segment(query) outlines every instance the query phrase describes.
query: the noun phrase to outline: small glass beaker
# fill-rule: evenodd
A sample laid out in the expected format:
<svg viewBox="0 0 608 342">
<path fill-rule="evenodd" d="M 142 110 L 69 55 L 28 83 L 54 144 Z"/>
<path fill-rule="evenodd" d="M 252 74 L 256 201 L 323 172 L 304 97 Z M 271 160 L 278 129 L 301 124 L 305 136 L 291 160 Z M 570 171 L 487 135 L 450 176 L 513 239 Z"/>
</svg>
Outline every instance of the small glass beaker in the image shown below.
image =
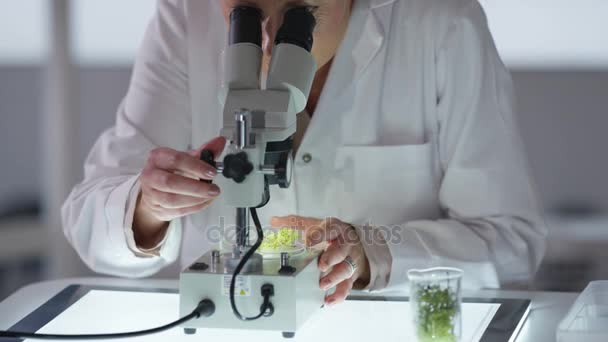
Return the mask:
<svg viewBox="0 0 608 342">
<path fill-rule="evenodd" d="M 460 269 L 444 267 L 438 267 L 422 270 L 413 269 L 407 273 L 410 284 L 410 299 L 414 325 L 419 342 L 455 342 L 460 341 L 461 335 L 461 281 L 463 273 Z"/>
</svg>

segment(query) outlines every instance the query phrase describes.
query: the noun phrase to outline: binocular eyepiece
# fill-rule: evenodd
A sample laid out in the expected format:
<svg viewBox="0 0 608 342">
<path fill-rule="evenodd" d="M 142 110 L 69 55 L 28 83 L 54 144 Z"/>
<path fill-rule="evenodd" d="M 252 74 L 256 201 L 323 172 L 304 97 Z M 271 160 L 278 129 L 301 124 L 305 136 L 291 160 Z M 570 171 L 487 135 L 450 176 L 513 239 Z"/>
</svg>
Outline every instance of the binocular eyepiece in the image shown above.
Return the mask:
<svg viewBox="0 0 608 342">
<path fill-rule="evenodd" d="M 305 7 L 295 7 L 285 12 L 283 23 L 276 36 L 275 43 L 277 45 L 284 43 L 296 45 L 310 52 L 313 45 L 313 34 L 316 24 L 316 20 L 313 14 Z M 261 29 L 262 15 L 260 9 L 253 7 L 241 6 L 236 8 L 231 12 L 230 19 L 230 29 L 229 44 L 232 45 L 240 43 L 249 43 L 261 46 L 262 42 L 262 33 Z"/>
</svg>

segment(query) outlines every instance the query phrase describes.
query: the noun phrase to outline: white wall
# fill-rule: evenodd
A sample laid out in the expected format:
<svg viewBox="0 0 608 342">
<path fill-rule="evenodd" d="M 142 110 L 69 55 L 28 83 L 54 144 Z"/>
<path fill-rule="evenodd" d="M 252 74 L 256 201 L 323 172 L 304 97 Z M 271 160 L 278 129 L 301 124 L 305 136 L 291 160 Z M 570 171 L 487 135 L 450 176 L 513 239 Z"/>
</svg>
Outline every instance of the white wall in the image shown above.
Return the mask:
<svg viewBox="0 0 608 342">
<path fill-rule="evenodd" d="M 90 65 L 121 64 L 131 65 L 148 22 L 155 10 L 155 0 L 74 0 L 74 32 L 75 56 L 81 63 Z M 216 0 L 197 0 L 201 1 L 218 1 Z"/>
<path fill-rule="evenodd" d="M 156 0 L 72 0 L 73 5 L 72 9 L 74 56 L 81 64 L 117 64 L 126 65 L 131 64 L 149 20 L 154 12 Z M 46 33 L 48 29 L 48 0 L 0 0 L 0 64 L 38 64 L 44 61 L 47 50 Z"/>
<path fill-rule="evenodd" d="M 0 0 L 0 64 L 24 64 L 39 63 L 44 59 L 45 32 L 47 25 L 47 1 L 43 0 Z"/>
<path fill-rule="evenodd" d="M 608 68 L 608 19 L 608 0 L 480 0 L 486 9 L 491 27 L 501 54 L 509 66 L 517 68 L 546 69 L 566 68 L 589 69 Z M 114 64 L 127 65 L 131 63 L 149 19 L 154 12 L 156 0 L 73 0 L 74 37 L 75 55 L 80 62 L 85 64 L 102 65 Z M 46 29 L 45 11 L 47 0 L 0 0 L 0 63 L 24 63 L 40 62 L 46 53 L 43 33 Z M 220 1 L 216 0 L 198 0 L 203 1 Z"/>
<path fill-rule="evenodd" d="M 556 68 L 579 69 L 587 69 L 608 68 L 608 1 L 604 0 L 480 0 L 486 10 L 491 29 L 502 57 L 510 67 L 538 69 Z"/>
</svg>

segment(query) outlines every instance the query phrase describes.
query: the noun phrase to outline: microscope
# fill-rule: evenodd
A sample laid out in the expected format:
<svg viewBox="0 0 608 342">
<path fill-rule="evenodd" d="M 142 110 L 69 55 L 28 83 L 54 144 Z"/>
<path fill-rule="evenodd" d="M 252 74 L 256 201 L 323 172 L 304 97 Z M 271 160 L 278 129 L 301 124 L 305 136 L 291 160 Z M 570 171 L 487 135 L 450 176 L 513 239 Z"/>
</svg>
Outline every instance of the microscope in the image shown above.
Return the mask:
<svg viewBox="0 0 608 342">
<path fill-rule="evenodd" d="M 297 114 L 305 109 L 316 70 L 316 63 L 311 53 L 316 19 L 306 7 L 295 7 L 285 12 L 283 24 L 277 34 L 265 86 L 261 88 L 262 38 L 261 25 L 262 15 L 259 9 L 245 6 L 235 8 L 230 15 L 229 43 L 224 55 L 225 63 L 224 78 L 220 96 L 223 106 L 223 127 L 219 133 L 229 141 L 222 162 L 216 162 L 216 157 L 209 151 L 202 151 L 200 159 L 216 167 L 219 175 L 215 181 L 222 190 L 221 202 L 235 209 L 236 220 L 234 242 L 229 251 L 213 250 L 204 255 L 181 273 L 179 286 L 181 315 L 189 314 L 203 299 L 211 300 L 217 308 L 212 316 L 194 320 L 183 325 L 185 334 L 193 334 L 199 328 L 244 329 L 282 332 L 284 337 L 293 337 L 297 329 L 322 306 L 324 295 L 318 284 L 320 274 L 315 263 L 319 253 L 307 250 L 297 255 L 282 252 L 279 258 L 267 258 L 256 252 L 263 239 L 263 231 L 255 209 L 265 206 L 270 199 L 269 186 L 289 187 L 292 173 L 292 138 L 296 131 Z M 250 244 L 250 217 L 257 232 L 256 243 Z"/>
</svg>

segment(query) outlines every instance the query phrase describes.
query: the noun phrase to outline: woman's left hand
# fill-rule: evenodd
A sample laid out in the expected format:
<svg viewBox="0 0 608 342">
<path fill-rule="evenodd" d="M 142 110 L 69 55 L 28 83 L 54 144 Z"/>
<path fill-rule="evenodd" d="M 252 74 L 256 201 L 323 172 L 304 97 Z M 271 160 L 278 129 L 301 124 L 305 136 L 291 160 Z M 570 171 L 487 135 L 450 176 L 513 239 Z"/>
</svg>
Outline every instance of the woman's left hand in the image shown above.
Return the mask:
<svg viewBox="0 0 608 342">
<path fill-rule="evenodd" d="M 359 235 L 352 225 L 335 218 L 322 219 L 308 218 L 297 216 L 289 216 L 285 217 L 273 217 L 270 224 L 276 228 L 288 227 L 294 229 L 302 230 L 305 234 L 307 246 L 314 246 L 327 241 L 327 246 L 319 258 L 318 267 L 323 273 L 330 272 L 320 279 L 320 288 L 324 290 L 336 287 L 335 292 L 325 298 L 326 305 L 333 305 L 343 302 L 350 292 L 355 284 L 359 287 L 365 287 L 370 281 L 369 263 L 362 245 Z M 352 260 L 353 266 L 347 262 Z"/>
</svg>

